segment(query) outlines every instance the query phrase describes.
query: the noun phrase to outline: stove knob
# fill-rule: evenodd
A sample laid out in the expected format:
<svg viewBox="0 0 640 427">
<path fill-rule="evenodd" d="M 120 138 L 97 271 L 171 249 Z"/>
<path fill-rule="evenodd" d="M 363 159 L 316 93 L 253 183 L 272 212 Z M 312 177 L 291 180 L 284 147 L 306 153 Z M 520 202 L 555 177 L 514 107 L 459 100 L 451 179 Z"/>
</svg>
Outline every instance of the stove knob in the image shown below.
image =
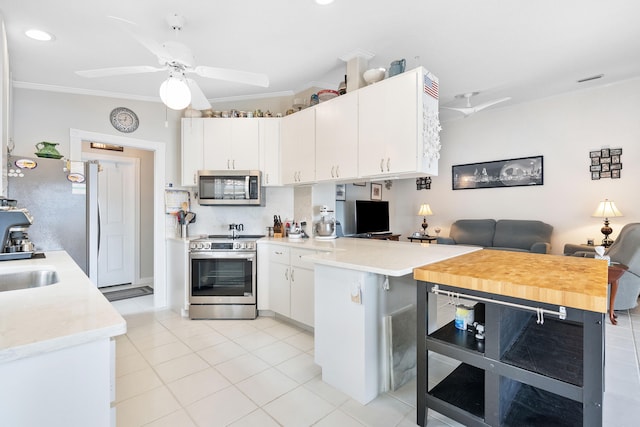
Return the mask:
<svg viewBox="0 0 640 427">
<path fill-rule="evenodd" d="M 211 242 L 205 242 L 204 245 L 204 249 L 209 250 L 211 249 Z"/>
<path fill-rule="evenodd" d="M 202 243 L 197 242 L 199 243 L 193 243 L 192 246 L 194 249 L 202 249 Z"/>
<path fill-rule="evenodd" d="M 249 242 L 248 244 L 247 242 L 246 248 L 250 250 L 253 250 L 254 248 L 254 244 L 253 242 Z"/>
</svg>

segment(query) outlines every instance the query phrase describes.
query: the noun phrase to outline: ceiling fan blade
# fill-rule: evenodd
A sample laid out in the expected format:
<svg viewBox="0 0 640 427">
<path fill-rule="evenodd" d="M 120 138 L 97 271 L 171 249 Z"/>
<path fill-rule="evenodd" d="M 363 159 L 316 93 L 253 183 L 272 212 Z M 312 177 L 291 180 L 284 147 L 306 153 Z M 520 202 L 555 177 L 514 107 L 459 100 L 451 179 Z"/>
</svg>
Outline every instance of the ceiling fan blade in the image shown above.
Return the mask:
<svg viewBox="0 0 640 427">
<path fill-rule="evenodd" d="M 220 68 L 205 66 L 197 66 L 191 71 L 203 77 L 247 84 L 256 86 L 267 87 L 269 86 L 269 80 L 267 76 L 263 74 Z"/>
<path fill-rule="evenodd" d="M 172 61 L 172 56 L 164 46 L 156 41 L 152 38 L 138 32 L 139 26 L 135 23 L 119 17 L 109 16 L 109 18 L 117 22 L 119 27 L 126 32 L 148 50 L 156 56 L 161 64 L 164 64 Z"/>
<path fill-rule="evenodd" d="M 197 83 L 192 79 L 187 78 L 186 81 L 190 89 L 192 98 L 191 105 L 192 108 L 198 110 L 206 110 L 211 108 L 210 104 L 206 97 Z"/>
<path fill-rule="evenodd" d="M 88 70 L 76 71 L 75 73 L 83 77 L 92 78 L 112 76 L 132 74 L 136 74 L 153 72 L 162 71 L 166 70 L 166 67 L 140 66 L 127 66 L 123 67 L 117 67 L 107 68 Z"/>
<path fill-rule="evenodd" d="M 497 104 L 500 103 L 507 101 L 511 99 L 511 97 L 506 97 L 502 98 L 486 102 L 482 104 L 477 105 L 474 107 L 471 107 L 476 110 L 476 112 Z"/>
<path fill-rule="evenodd" d="M 455 111 L 462 113 L 465 117 L 468 117 L 478 111 L 475 107 L 449 107 L 443 106 L 439 108 L 447 109 Z"/>
</svg>

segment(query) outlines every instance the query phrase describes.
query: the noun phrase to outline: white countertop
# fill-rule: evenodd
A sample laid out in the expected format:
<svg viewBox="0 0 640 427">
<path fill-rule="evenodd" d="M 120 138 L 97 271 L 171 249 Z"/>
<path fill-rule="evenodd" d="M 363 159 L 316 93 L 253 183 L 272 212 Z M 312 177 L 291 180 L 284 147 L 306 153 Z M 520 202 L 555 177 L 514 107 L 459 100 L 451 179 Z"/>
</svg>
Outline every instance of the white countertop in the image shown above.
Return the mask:
<svg viewBox="0 0 640 427">
<path fill-rule="evenodd" d="M 412 274 L 414 268 L 479 250 L 482 248 L 459 245 L 418 244 L 418 243 L 344 237 L 331 240 L 320 240 L 312 238 L 305 239 L 265 238 L 259 240 L 257 244 L 277 244 L 316 250 L 324 252 L 318 254 L 305 256 L 306 259 L 320 265 L 324 265 L 397 277 Z"/>
<path fill-rule="evenodd" d="M 63 251 L 46 252 L 46 258 L 0 262 L 0 274 L 5 270 L 21 270 L 37 268 L 51 268 L 57 270 L 59 282 L 49 286 L 4 292 L 0 292 L 0 363 L 15 360 L 119 335 L 126 333 L 126 322 L 103 295 L 91 282 L 69 255 Z"/>
</svg>

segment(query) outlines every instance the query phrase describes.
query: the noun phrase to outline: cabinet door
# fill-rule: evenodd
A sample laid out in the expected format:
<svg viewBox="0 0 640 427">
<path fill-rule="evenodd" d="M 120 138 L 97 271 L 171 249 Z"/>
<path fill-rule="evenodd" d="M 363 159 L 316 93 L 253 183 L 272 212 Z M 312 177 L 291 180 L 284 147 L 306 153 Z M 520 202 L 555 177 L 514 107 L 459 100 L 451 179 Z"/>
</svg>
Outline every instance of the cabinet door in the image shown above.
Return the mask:
<svg viewBox="0 0 640 427">
<path fill-rule="evenodd" d="M 416 171 L 418 166 L 418 135 L 418 97 L 421 93 L 418 89 L 417 78 L 418 72 L 414 70 L 359 90 L 359 168 L 360 176 L 381 176 L 406 172 Z"/>
<path fill-rule="evenodd" d="M 310 183 L 315 181 L 315 109 L 309 108 L 290 115 L 283 118 L 281 124 L 281 166 L 282 174 L 281 176 L 283 184 L 289 184 Z"/>
<path fill-rule="evenodd" d="M 193 186 L 197 185 L 197 171 L 203 168 L 203 128 L 204 120 L 197 118 L 182 118 L 182 167 L 181 186 Z"/>
<path fill-rule="evenodd" d="M 248 118 L 239 118 L 231 121 L 231 169 L 248 170 L 258 170 L 260 166 L 260 150 L 259 152 L 260 140 L 259 123 L 258 119 Z"/>
<path fill-rule="evenodd" d="M 260 122 L 260 169 L 262 172 L 262 182 L 263 186 L 277 186 L 281 185 L 280 168 L 280 125 L 281 119 L 275 118 L 267 118 L 265 119 L 258 119 Z"/>
<path fill-rule="evenodd" d="M 279 314 L 290 317 L 290 269 L 289 264 L 271 263 L 269 270 L 269 293 L 270 309 Z"/>
<path fill-rule="evenodd" d="M 204 169 L 211 170 L 225 170 L 232 169 L 232 155 L 231 151 L 232 131 L 232 121 L 235 119 L 214 119 L 204 119 L 204 138 L 203 157 Z"/>
<path fill-rule="evenodd" d="M 304 324 L 313 327 L 314 325 L 314 270 L 292 266 L 290 272 L 290 281 L 291 279 L 290 294 L 291 318 Z"/>
<path fill-rule="evenodd" d="M 358 95 L 355 91 L 320 104 L 316 108 L 316 181 L 348 179 L 358 177 L 357 159 L 358 153 Z"/>
</svg>

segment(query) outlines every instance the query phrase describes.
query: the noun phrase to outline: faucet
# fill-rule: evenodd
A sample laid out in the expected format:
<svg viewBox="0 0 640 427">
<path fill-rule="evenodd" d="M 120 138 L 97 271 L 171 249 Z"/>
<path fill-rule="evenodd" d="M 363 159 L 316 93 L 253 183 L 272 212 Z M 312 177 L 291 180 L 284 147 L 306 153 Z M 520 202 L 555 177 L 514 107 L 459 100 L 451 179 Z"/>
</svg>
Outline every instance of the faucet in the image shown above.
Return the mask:
<svg viewBox="0 0 640 427">
<path fill-rule="evenodd" d="M 234 238 L 236 237 L 236 231 L 243 231 L 244 229 L 244 228 L 243 224 L 239 224 L 231 223 L 233 224 L 229 224 L 229 229 L 232 233 L 231 232 L 231 237 Z"/>
</svg>

